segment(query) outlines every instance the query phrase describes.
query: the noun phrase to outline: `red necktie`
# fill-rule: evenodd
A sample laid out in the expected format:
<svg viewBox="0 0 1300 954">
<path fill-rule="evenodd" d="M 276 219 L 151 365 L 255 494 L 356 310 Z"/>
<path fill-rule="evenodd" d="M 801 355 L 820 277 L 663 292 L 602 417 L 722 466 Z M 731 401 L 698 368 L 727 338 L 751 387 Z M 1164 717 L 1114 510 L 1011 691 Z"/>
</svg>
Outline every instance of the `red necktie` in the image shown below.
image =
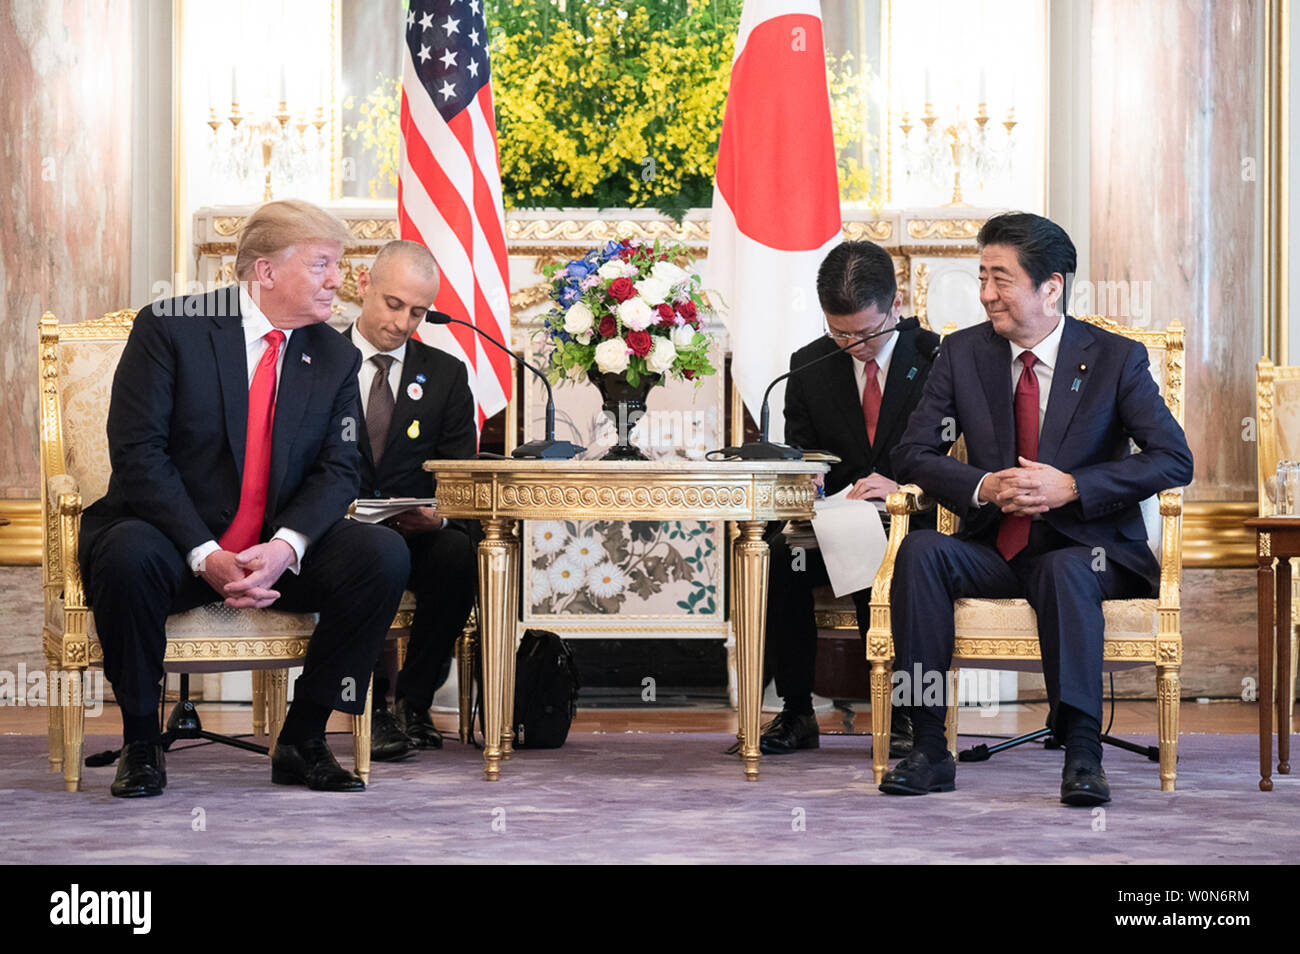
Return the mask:
<svg viewBox="0 0 1300 954">
<path fill-rule="evenodd" d="M 1021 354 L 1023 369 L 1019 378 L 1014 397 L 1014 403 L 1017 455 L 1030 460 L 1037 460 L 1039 437 L 1039 386 L 1037 376 L 1033 369 L 1037 359 L 1032 352 L 1026 351 Z M 999 526 L 996 545 L 1003 558 L 1009 561 L 1027 545 L 1032 517 L 1004 515 Z"/>
<path fill-rule="evenodd" d="M 237 553 L 259 542 L 266 506 L 276 386 L 276 366 L 280 347 L 286 337 L 282 331 L 272 330 L 264 336 L 268 343 L 255 369 L 249 391 L 249 404 L 244 465 L 241 483 L 239 507 L 232 523 L 219 540 L 220 546 L 225 550 Z"/>
<path fill-rule="evenodd" d="M 882 396 L 878 381 L 878 367 L 875 359 L 865 363 L 865 381 L 862 397 L 862 404 L 869 443 L 874 444 L 882 400 Z"/>
</svg>

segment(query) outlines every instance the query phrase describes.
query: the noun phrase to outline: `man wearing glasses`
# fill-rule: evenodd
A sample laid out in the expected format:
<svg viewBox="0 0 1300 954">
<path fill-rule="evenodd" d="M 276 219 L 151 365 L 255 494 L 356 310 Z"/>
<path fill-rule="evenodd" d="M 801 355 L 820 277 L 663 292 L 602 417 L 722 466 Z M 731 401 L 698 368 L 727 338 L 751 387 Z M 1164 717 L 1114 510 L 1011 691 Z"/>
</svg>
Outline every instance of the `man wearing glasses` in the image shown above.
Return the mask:
<svg viewBox="0 0 1300 954">
<path fill-rule="evenodd" d="M 850 499 L 881 500 L 897 489 L 890 455 L 921 395 L 940 341 L 935 333 L 920 328 L 869 338 L 864 337 L 897 326 L 903 305 L 890 255 L 878 245 L 864 242 L 846 242 L 833 249 L 820 266 L 817 279 L 818 300 L 826 318 L 826 334 L 790 356 L 793 369 L 842 349 L 846 350 L 788 378 L 784 410 L 786 442 L 794 446 L 828 451 L 842 459 L 825 475 L 824 490 L 829 497 L 847 488 Z M 820 553 L 811 550 L 796 558 L 781 533 L 772 538 L 767 622 L 769 663 L 784 708 L 761 736 L 761 749 L 769 755 L 819 747 L 819 732 L 811 701 L 816 655 L 816 631 L 812 589 L 829 582 Z M 891 753 L 901 757 L 911 748 L 911 721 L 900 711 L 892 719 Z M 869 622 L 870 589 L 853 593 L 860 633 L 864 638 Z"/>
</svg>

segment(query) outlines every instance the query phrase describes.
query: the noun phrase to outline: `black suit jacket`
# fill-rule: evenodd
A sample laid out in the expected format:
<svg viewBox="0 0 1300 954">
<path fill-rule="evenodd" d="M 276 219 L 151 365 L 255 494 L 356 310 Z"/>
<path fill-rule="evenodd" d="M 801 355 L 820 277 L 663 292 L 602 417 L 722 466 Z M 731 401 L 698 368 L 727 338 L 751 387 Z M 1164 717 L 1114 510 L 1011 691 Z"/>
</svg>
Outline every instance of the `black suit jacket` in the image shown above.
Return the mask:
<svg viewBox="0 0 1300 954">
<path fill-rule="evenodd" d="M 873 472 L 895 480 L 890 454 L 905 428 L 909 416 L 918 403 L 931 368 L 931 356 L 940 343 L 936 333 L 918 328 L 898 333 L 885 384 L 875 443 L 868 441 L 862 407 L 862 396 L 856 382 L 852 359 L 846 351 L 788 378 L 785 400 L 785 437 L 788 444 L 806 449 L 826 450 L 841 458 L 841 463 L 834 465 L 825 477 L 825 492 L 830 496 Z M 823 336 L 792 354 L 790 365 L 793 369 L 835 351 L 840 346 Z"/>
<path fill-rule="evenodd" d="M 1193 475 L 1193 459 L 1182 429 L 1169 412 L 1150 373 L 1146 350 L 1141 343 L 1066 317 L 1040 438 L 1038 460 L 1074 476 L 1080 498 L 1041 517 L 1066 537 L 1088 547 L 1102 547 L 1109 558 L 1147 578 L 1157 588 L 1160 569 L 1149 547 L 1139 503 L 1159 491 L 1189 484 Z M 892 457 L 900 480 L 915 483 L 962 519 L 961 537 L 982 538 L 994 535 L 1002 514 L 996 506 L 971 507 L 971 497 L 984 474 L 1016 466 L 1010 344 L 987 321 L 947 337 L 919 405 Z M 966 435 L 967 464 L 945 455 L 960 434 Z M 1130 438 L 1143 452 L 1132 455 Z"/>
<path fill-rule="evenodd" d="M 162 300 L 139 311 L 114 376 L 107 426 L 112 473 L 106 495 L 87 509 L 82 522 L 82 552 L 87 554 L 96 534 L 112 522 L 129 517 L 144 519 L 165 533 L 183 555 L 206 541 L 218 539 L 232 522 L 239 503 L 247 428 L 249 376 L 236 285 L 202 295 Z M 357 372 L 360 354 L 331 328 L 322 324 L 295 329 L 287 341 L 275 403 L 266 515 L 260 539 L 264 541 L 283 526 L 317 540 L 331 524 L 344 517 L 359 488 Z"/>
<path fill-rule="evenodd" d="M 408 341 L 394 413 L 385 449 L 376 468 L 367 430 L 363 424 L 360 429 L 361 475 L 361 497 L 432 497 L 437 489 L 434 475 L 422 469 L 423 462 L 432 459 L 471 459 L 478 450 L 474 399 L 463 363 L 445 352 L 412 339 Z M 411 384 L 416 384 L 421 396 L 417 399 L 411 396 Z M 345 332 L 350 347 L 352 328 Z"/>
</svg>

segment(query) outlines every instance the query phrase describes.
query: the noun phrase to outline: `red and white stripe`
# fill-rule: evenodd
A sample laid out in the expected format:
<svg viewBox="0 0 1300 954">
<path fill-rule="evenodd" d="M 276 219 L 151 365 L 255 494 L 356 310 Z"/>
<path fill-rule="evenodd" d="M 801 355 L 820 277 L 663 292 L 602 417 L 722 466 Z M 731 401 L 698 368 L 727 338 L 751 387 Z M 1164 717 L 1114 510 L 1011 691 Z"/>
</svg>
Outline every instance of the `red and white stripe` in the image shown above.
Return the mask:
<svg viewBox="0 0 1300 954">
<path fill-rule="evenodd" d="M 456 318 L 468 321 L 510 347 L 509 277 L 494 109 L 490 85 L 484 86 L 470 103 L 447 123 L 435 107 L 415 72 L 409 50 L 405 53 L 400 123 L 402 137 L 398 190 L 399 237 L 422 243 L 433 252 L 441 270 L 441 285 L 434 307 Z M 460 358 L 466 364 L 478 407 L 478 425 L 506 406 L 512 394 L 513 370 L 511 359 L 464 326 L 448 325 L 422 328 L 421 339 Z"/>
</svg>

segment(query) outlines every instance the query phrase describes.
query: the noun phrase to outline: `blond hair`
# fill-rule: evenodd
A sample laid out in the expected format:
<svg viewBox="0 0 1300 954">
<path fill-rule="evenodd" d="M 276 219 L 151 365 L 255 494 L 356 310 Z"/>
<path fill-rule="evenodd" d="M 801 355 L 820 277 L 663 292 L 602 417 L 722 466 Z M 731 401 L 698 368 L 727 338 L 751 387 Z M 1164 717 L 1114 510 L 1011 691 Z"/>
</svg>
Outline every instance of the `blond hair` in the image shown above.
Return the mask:
<svg viewBox="0 0 1300 954">
<path fill-rule="evenodd" d="M 302 200 L 290 199 L 265 203 L 244 220 L 238 236 L 234 275 L 241 280 L 252 279 L 255 262 L 261 258 L 271 258 L 291 247 L 301 244 L 315 242 L 335 242 L 345 245 L 352 239 L 348 230 L 338 218 L 317 206 Z"/>
</svg>

